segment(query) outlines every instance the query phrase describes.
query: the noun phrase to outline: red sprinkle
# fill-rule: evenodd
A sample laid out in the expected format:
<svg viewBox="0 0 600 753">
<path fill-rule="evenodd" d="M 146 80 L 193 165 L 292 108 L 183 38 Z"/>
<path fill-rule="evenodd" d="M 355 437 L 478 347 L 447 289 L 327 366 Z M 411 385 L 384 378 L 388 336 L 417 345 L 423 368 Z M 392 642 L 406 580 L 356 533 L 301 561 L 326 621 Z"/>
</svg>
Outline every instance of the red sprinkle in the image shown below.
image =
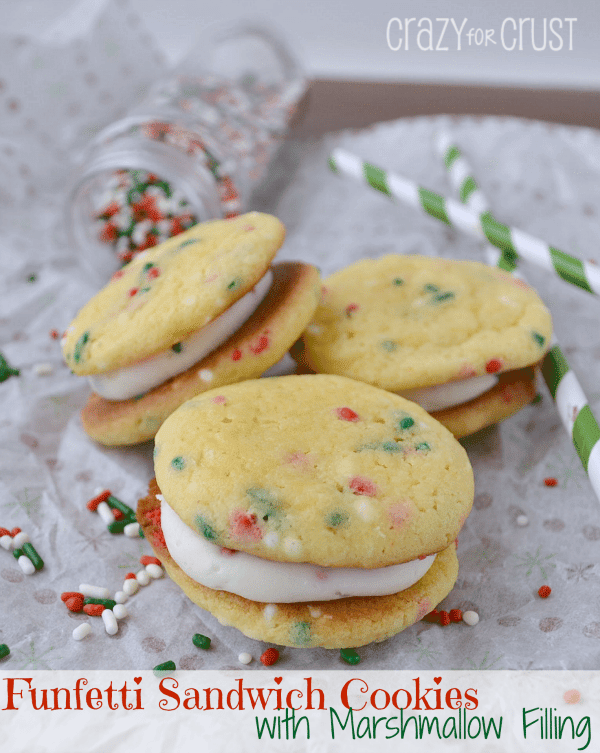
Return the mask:
<svg viewBox="0 0 600 753">
<path fill-rule="evenodd" d="M 440 611 L 439 613 L 437 609 L 434 609 L 423 617 L 422 620 L 428 622 L 434 623 L 438 623 L 440 618 Z"/>
<path fill-rule="evenodd" d="M 65 605 L 69 611 L 77 613 L 81 612 L 84 608 L 84 599 L 83 595 L 79 594 L 69 598 L 65 601 Z"/>
<path fill-rule="evenodd" d="M 450 616 L 448 612 L 442 610 L 439 614 L 440 619 L 440 623 L 442 626 L 446 626 L 450 624 L 451 620 Z"/>
<path fill-rule="evenodd" d="M 151 267 L 146 276 L 150 279 L 157 278 L 160 274 L 160 270 L 156 267 Z"/>
<path fill-rule="evenodd" d="M 502 366 L 502 362 L 498 359 L 491 359 L 486 365 L 486 372 L 492 374 L 497 372 L 501 370 Z"/>
<path fill-rule="evenodd" d="M 21 532 L 21 528 L 19 527 L 14 527 L 10 532 L 11 537 L 13 537 L 17 535 L 17 534 Z"/>
<path fill-rule="evenodd" d="M 105 608 L 105 606 L 101 604 L 88 604 L 83 606 L 83 611 L 87 614 L 91 616 L 101 616 L 101 615 Z"/>
<path fill-rule="evenodd" d="M 551 588 L 546 585 L 542 585 L 538 591 L 538 596 L 539 594 L 540 598 L 544 598 L 544 599 L 549 597 L 551 593 Z"/>
<path fill-rule="evenodd" d="M 0 537 L 7 535 L 11 536 L 10 535 L 10 531 L 8 529 L 4 528 L 0 528 Z"/>
<path fill-rule="evenodd" d="M 111 508 L 114 516 L 115 520 L 122 520 L 124 517 L 124 513 L 120 510 L 115 508 Z"/>
<path fill-rule="evenodd" d="M 423 560 L 427 558 L 428 555 L 424 554 L 420 555 L 418 557 L 419 560 Z"/>
<path fill-rule="evenodd" d="M 152 556 L 146 555 L 145 555 L 141 557 L 139 561 L 142 565 L 146 566 L 150 564 L 155 564 L 159 566 L 163 566 L 162 565 L 161 561 L 157 558 Z"/>
<path fill-rule="evenodd" d="M 359 308 L 358 304 L 352 303 L 346 307 L 345 312 L 347 318 L 351 318 L 352 314 L 358 310 Z"/>
<path fill-rule="evenodd" d="M 277 649 L 273 648 L 269 648 L 261 655 L 260 660 L 263 665 L 268 666 L 275 664 L 279 658 L 279 653 Z"/>
<path fill-rule="evenodd" d="M 257 343 L 249 346 L 250 351 L 254 354 L 257 355 L 267 349 L 269 345 L 269 338 L 265 335 L 261 335 L 257 342 Z"/>
<path fill-rule="evenodd" d="M 241 359 L 242 355 L 242 351 L 236 348 L 233 352 L 232 355 L 232 360 L 234 361 L 238 361 Z"/>
<path fill-rule="evenodd" d="M 336 413 L 339 419 L 351 422 L 356 422 L 360 419 L 357 413 L 351 409 L 347 407 L 336 408 Z"/>
<path fill-rule="evenodd" d="M 462 620 L 462 611 L 459 609 L 452 609 L 449 613 L 450 621 L 453 622 L 461 622 Z"/>
<path fill-rule="evenodd" d="M 125 579 L 125 580 L 130 579 L 136 579 L 136 575 L 134 573 L 130 572 L 126 574 Z"/>
<path fill-rule="evenodd" d="M 132 288 L 128 291 L 128 295 L 131 297 L 135 296 L 137 294 L 138 290 L 138 288 Z"/>
<path fill-rule="evenodd" d="M 559 484 L 557 479 L 553 477 L 548 477 L 550 478 L 545 478 L 544 481 L 545 486 L 550 487 L 555 487 Z"/>
<path fill-rule="evenodd" d="M 55 329 L 51 329 L 49 333 L 50 337 L 55 340 L 59 339 L 60 337 L 60 333 Z"/>
<path fill-rule="evenodd" d="M 101 502 L 106 501 L 111 494 L 110 490 L 106 490 L 96 497 L 92 499 L 87 502 L 86 507 L 91 511 L 95 512 L 98 506 Z"/>
<path fill-rule="evenodd" d="M 62 601 L 66 603 L 67 600 L 73 597 L 79 597 L 83 598 L 83 594 L 79 592 L 63 592 L 60 597 Z"/>
<path fill-rule="evenodd" d="M 220 550 L 221 554 L 225 555 L 226 556 L 231 556 L 237 553 L 237 550 L 232 549 L 225 547 L 221 547 Z"/>
<path fill-rule="evenodd" d="M 360 495 L 373 497 L 377 494 L 377 489 L 375 484 L 367 478 L 356 476 L 351 479 L 348 486 L 353 490 L 356 495 Z"/>
</svg>

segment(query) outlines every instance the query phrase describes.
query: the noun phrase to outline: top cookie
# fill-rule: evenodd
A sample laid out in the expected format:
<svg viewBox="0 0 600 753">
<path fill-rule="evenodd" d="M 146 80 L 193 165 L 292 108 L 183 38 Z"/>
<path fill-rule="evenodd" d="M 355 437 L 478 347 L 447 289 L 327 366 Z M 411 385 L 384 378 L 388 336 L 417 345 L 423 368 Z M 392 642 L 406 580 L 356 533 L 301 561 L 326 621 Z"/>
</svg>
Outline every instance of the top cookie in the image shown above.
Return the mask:
<svg viewBox="0 0 600 753">
<path fill-rule="evenodd" d="M 306 375 L 253 380 L 212 390 L 184 404 L 167 419 L 156 436 L 155 467 L 157 482 L 166 501 L 187 525 L 215 544 L 280 561 L 310 562 L 327 567 L 375 568 L 411 560 L 445 549 L 455 538 L 473 501 L 473 475 L 465 451 L 446 429 L 420 407 L 396 395 L 353 380 L 329 375 Z"/>
<path fill-rule="evenodd" d="M 481 375 L 511 370 L 537 362 L 548 349 L 552 330 L 550 314 L 533 289 L 502 271 L 479 263 L 418 256 L 389 255 L 375 260 L 362 260 L 334 274 L 325 281 L 322 301 L 311 324 L 303 335 L 306 361 L 315 371 L 345 375 L 394 391 L 430 386 Z"/>
<path fill-rule="evenodd" d="M 138 256 L 82 308 L 68 329 L 63 340 L 63 352 L 68 365 L 75 373 L 84 375 L 104 372 L 130 364 L 170 347 L 214 319 L 255 286 L 262 277 L 285 237 L 285 228 L 278 219 L 266 214 L 252 212 L 230 220 L 217 220 L 199 224 Z"/>
</svg>

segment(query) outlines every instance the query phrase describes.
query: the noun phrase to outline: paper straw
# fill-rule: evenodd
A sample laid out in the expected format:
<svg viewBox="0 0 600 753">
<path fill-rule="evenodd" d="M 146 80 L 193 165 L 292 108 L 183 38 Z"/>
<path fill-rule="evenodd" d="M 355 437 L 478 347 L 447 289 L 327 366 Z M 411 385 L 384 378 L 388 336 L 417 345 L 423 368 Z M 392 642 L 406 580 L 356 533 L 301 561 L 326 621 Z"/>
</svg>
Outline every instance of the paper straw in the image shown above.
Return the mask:
<svg viewBox="0 0 600 753">
<path fill-rule="evenodd" d="M 560 418 L 572 441 L 598 499 L 600 500 L 600 428 L 592 412 L 587 399 L 575 374 L 570 368 L 565 356 L 555 337 L 553 335 L 550 349 L 542 363 L 542 375 L 555 402 Z M 486 197 L 481 190 L 472 174 L 469 164 L 447 133 L 441 133 L 436 141 L 436 145 L 447 167 L 451 183 L 463 202 L 472 208 L 476 207 L 485 212 L 489 212 L 489 205 Z M 506 269 L 503 254 L 495 248 L 487 245 L 488 263 Z M 507 270 L 523 279 L 522 275 L 514 268 Z"/>
<path fill-rule="evenodd" d="M 330 155 L 329 164 L 332 170 L 364 182 L 391 198 L 407 204 L 436 218 L 450 226 L 460 229 L 480 239 L 487 240 L 503 252 L 503 265 L 515 267 L 521 257 L 557 275 L 566 281 L 596 295 L 600 295 L 600 269 L 567 254 L 520 230 L 500 223 L 488 212 L 480 214 L 452 199 L 447 198 L 424 188 L 409 179 L 385 171 L 337 147 Z"/>
</svg>

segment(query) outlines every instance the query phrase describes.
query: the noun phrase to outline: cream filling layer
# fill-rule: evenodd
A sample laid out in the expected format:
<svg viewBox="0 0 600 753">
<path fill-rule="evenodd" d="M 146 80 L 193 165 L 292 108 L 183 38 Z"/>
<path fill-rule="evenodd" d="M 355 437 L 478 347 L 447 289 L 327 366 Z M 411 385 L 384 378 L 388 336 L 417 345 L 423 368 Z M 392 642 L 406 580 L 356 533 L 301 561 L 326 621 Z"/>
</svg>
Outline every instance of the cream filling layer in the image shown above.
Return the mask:
<svg viewBox="0 0 600 753">
<path fill-rule="evenodd" d="M 269 603 L 289 603 L 313 601 L 326 601 L 357 596 L 377 596 L 397 593 L 408 588 L 422 578 L 432 565 L 436 554 L 405 563 L 374 569 L 346 568 L 329 568 L 307 563 L 280 562 L 268 560 L 243 552 L 224 549 L 207 541 L 183 522 L 161 496 L 161 524 L 165 542 L 173 560 L 189 577 L 208 588 L 230 592 L 253 601 Z"/>
<path fill-rule="evenodd" d="M 264 298 L 272 284 L 273 274 L 269 269 L 254 288 L 242 297 L 215 319 L 180 342 L 177 351 L 170 348 L 129 366 L 99 374 L 90 375 L 88 379 L 93 391 L 107 400 L 125 400 L 145 393 L 176 375 L 188 369 L 228 339 L 252 314 Z"/>
<path fill-rule="evenodd" d="M 437 411 L 467 402 L 490 390 L 497 383 L 498 379 L 495 375 L 485 375 L 419 389 L 401 391 L 396 393 L 418 404 L 428 412 Z"/>
</svg>

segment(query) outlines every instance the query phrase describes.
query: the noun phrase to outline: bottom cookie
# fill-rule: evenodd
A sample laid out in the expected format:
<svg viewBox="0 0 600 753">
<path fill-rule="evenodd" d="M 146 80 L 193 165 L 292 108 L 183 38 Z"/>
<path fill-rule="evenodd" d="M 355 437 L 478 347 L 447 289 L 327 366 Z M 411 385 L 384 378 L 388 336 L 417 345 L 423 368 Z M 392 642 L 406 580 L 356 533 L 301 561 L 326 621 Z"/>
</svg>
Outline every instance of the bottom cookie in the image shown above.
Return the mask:
<svg viewBox="0 0 600 753">
<path fill-rule="evenodd" d="M 430 414 L 441 423 L 458 439 L 475 433 L 480 430 L 510 417 L 532 402 L 536 394 L 535 373 L 534 367 L 527 367 L 522 369 L 506 372 L 498 375 L 498 383 L 491 389 L 469 402 L 440 411 Z"/>
<path fill-rule="evenodd" d="M 160 492 L 154 480 L 150 483 L 149 494 L 138 502 L 137 516 L 146 537 L 171 578 L 193 602 L 214 615 L 222 625 L 235 627 L 248 637 L 258 640 L 298 648 L 318 647 L 329 648 L 351 648 L 382 641 L 400 632 L 424 617 L 450 592 L 457 578 L 458 562 L 454 543 L 439 553 L 429 571 L 414 585 L 402 592 L 386 596 L 346 598 L 332 601 L 288 604 L 270 604 L 254 602 L 234 594 L 210 589 L 197 583 L 184 573 L 172 559 L 165 544 L 160 522 L 160 503 L 156 496 Z"/>
</svg>

